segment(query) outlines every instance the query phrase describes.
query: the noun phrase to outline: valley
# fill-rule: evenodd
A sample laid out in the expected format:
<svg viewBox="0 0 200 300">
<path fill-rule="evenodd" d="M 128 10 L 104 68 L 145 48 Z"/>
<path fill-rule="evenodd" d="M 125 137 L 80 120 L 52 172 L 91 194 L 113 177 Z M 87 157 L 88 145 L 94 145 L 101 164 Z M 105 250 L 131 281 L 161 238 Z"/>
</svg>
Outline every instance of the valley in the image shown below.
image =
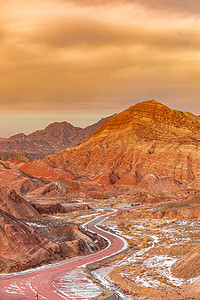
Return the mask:
<svg viewBox="0 0 200 300">
<path fill-rule="evenodd" d="M 41 141 L 45 141 L 47 136 L 56 136 L 55 143 L 58 147 L 48 156 L 46 145 L 43 149 L 46 154 L 44 159 L 34 159 L 30 157 L 19 156 L 0 161 L 0 299 L 34 299 L 37 292 L 40 299 L 105 299 L 113 295 L 114 299 L 199 299 L 200 295 L 199 282 L 200 278 L 199 251 L 200 240 L 200 117 L 190 113 L 173 110 L 154 100 L 149 100 L 135 105 L 120 113 L 100 121 L 92 130 L 88 129 L 84 140 L 75 140 L 66 130 L 69 124 L 54 124 L 41 131 L 32 134 L 34 141 L 38 140 L 36 136 L 40 136 Z M 27 145 L 29 137 L 18 135 L 13 140 L 21 139 L 17 146 L 12 143 L 12 151 L 18 151 L 22 144 Z M 76 144 L 63 143 L 60 149 L 63 134 Z M 37 153 L 31 141 L 29 147 Z"/>
</svg>

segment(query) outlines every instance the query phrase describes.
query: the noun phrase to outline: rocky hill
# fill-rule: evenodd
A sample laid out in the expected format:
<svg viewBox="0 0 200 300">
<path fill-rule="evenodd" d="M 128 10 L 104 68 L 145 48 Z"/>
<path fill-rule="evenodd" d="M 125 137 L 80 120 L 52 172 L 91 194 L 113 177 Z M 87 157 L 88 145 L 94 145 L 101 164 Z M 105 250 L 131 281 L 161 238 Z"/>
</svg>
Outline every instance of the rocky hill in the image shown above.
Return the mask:
<svg viewBox="0 0 200 300">
<path fill-rule="evenodd" d="M 74 242 L 73 248 L 70 242 L 66 241 L 61 243 L 57 242 L 52 242 L 52 240 L 39 233 L 39 230 L 26 224 L 20 220 L 0 209 L 0 245 L 1 243 L 0 252 L 0 272 L 10 272 L 23 270 L 45 264 L 62 259 L 69 256 L 73 256 L 78 253 L 80 253 L 79 240 L 74 238 L 73 244 Z M 52 228 L 48 228 L 48 230 L 52 230 Z M 70 231 L 70 228 L 67 230 Z"/>
<path fill-rule="evenodd" d="M 200 186 L 200 172 L 199 168 L 200 162 L 200 155 L 199 151 L 200 141 L 200 117 L 194 115 L 190 113 L 186 113 L 173 110 L 158 102 L 151 100 L 139 103 L 120 113 L 113 116 L 93 133 L 87 140 L 76 146 L 70 149 L 66 149 L 54 155 L 47 156 L 45 160 L 54 166 L 61 167 L 72 172 L 76 175 L 86 175 L 95 177 L 103 172 L 108 173 L 108 170 L 115 173 L 120 178 L 131 172 L 136 172 L 142 177 L 151 174 L 162 176 L 167 176 L 173 179 L 196 186 Z"/>
<path fill-rule="evenodd" d="M 37 203 L 31 203 L 12 189 L 6 186 L 0 186 L 0 272 L 10 272 L 24 270 L 29 268 L 56 261 L 73 256 L 82 255 L 88 253 L 84 243 L 90 242 L 89 243 L 93 250 L 97 250 L 97 246 L 86 236 L 79 231 L 76 225 L 63 224 L 61 225 L 53 223 L 43 219 L 43 216 L 39 213 L 52 214 L 63 213 L 73 211 L 78 211 L 86 209 L 90 209 L 88 205 L 77 206 L 73 206 L 66 208 L 59 203 L 45 205 L 41 205 Z M 50 183 L 38 188 L 38 190 L 44 189 L 40 196 L 45 197 L 44 190 L 50 188 Z M 53 196 L 52 192 L 51 195 L 55 200 L 55 190 Z"/>
<path fill-rule="evenodd" d="M 1 158 L 3 161 L 5 156 L 5 160 L 13 156 L 22 155 L 22 154 L 32 159 L 35 158 L 44 158 L 45 155 L 58 152 L 59 151 L 66 148 L 71 147 L 85 140 L 100 126 L 111 117 L 107 117 L 102 119 L 96 123 L 85 128 L 75 127 L 67 122 L 55 122 L 49 125 L 43 130 L 38 130 L 28 135 L 21 133 L 14 135 L 7 139 L 0 139 Z"/>
<path fill-rule="evenodd" d="M 17 194 L 14 190 L 7 187 L 4 187 L 0 186 L 0 209 L 5 211 L 6 212 L 11 214 L 15 217 L 17 218 L 21 218 L 36 219 L 41 217 L 35 209 L 21 196 Z"/>
</svg>

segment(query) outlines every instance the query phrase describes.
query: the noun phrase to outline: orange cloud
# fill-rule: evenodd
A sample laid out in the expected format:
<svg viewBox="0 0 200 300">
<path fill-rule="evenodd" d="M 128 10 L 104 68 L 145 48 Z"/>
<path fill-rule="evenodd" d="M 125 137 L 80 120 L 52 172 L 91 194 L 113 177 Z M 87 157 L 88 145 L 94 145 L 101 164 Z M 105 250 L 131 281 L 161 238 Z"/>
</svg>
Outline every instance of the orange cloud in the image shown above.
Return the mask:
<svg viewBox="0 0 200 300">
<path fill-rule="evenodd" d="M 194 2 L 173 0 L 170 10 L 169 1 L 160 0 L 138 1 L 82 1 L 40 0 L 20 1 L 9 0 L 0 5 L 0 41 L 1 45 L 0 56 L 0 106 L 1 112 L 35 113 L 39 112 L 52 113 L 84 113 L 90 110 L 109 114 L 132 105 L 135 101 L 153 98 L 170 104 L 174 101 L 178 106 L 182 100 L 183 110 L 189 102 L 194 108 L 198 107 L 200 92 L 199 82 L 200 78 L 200 21 L 193 9 Z M 183 14 L 188 9 L 189 13 Z"/>
<path fill-rule="evenodd" d="M 106 7 L 118 5 L 133 5 L 138 4 L 152 9 L 153 10 L 164 10 L 180 12 L 188 14 L 190 13 L 199 14 L 200 12 L 199 4 L 198 0 L 194 0 L 190 1 L 186 0 L 147 0 L 149 1 L 141 0 L 108 0 L 110 1 L 104 0 L 55 0 L 58 4 L 58 2 L 65 3 L 72 3 L 77 5 L 77 4 L 83 7 L 87 6 L 91 7 L 100 6 L 98 7 L 106 6 Z"/>
</svg>

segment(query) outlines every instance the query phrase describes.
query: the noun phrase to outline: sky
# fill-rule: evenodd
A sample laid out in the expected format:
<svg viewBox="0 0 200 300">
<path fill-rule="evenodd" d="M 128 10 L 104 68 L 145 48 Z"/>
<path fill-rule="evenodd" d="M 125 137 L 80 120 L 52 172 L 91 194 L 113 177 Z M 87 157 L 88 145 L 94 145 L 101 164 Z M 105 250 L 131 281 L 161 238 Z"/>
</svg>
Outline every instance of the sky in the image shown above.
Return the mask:
<svg viewBox="0 0 200 300">
<path fill-rule="evenodd" d="M 53 121 L 70 121 L 73 125 L 83 127 L 95 122 L 101 118 L 123 110 L 138 102 L 154 99 L 174 109 L 190 111 L 200 116 L 200 11 L 199 0 L 86 0 L 0 0 L 0 137 L 6 137 L 19 132 L 29 133 L 37 129 L 41 129 Z"/>
</svg>

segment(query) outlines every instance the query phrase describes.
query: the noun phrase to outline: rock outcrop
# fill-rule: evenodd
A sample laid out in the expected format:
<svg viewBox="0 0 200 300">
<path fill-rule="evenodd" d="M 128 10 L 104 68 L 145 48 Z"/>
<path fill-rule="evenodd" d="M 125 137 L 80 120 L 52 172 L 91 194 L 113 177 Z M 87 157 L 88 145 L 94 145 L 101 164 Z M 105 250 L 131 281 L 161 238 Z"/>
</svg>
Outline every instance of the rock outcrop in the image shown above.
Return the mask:
<svg viewBox="0 0 200 300">
<path fill-rule="evenodd" d="M 23 218 L 34 219 L 41 218 L 41 216 L 25 199 L 19 195 L 12 189 L 5 187 L 0 186 L 0 209 L 1 209 L 17 218 Z"/>
<path fill-rule="evenodd" d="M 65 207 L 58 202 L 54 204 L 46 204 L 42 205 L 37 203 L 31 203 L 31 206 L 40 214 L 50 214 L 65 213 L 66 211 Z"/>
<path fill-rule="evenodd" d="M 68 172 L 67 173 L 64 171 L 58 168 L 55 168 L 51 166 L 47 163 L 43 161 L 37 160 L 36 160 L 26 163 L 22 166 L 21 166 L 19 170 L 26 174 L 27 174 L 30 176 L 40 178 L 45 178 L 49 180 L 52 180 L 60 178 L 60 177 L 70 179 L 76 179 L 74 175 Z"/>
<path fill-rule="evenodd" d="M 70 227 L 68 226 L 60 226 L 59 228 L 52 226 L 32 227 L 17 219 L 13 216 L 0 209 L 0 272 L 13 272 L 27 269 L 33 267 L 35 267 L 72 256 L 85 254 L 87 253 L 86 249 L 82 244 L 86 244 L 88 240 L 93 250 L 97 250 L 95 244 L 79 231 L 77 226 Z"/>
<path fill-rule="evenodd" d="M 91 208 L 86 204 L 72 205 L 65 207 L 58 202 L 54 204 L 41 204 L 43 205 L 36 203 L 31 203 L 32 207 L 36 210 L 41 214 L 47 214 L 51 215 L 59 213 L 66 213 L 74 211 L 87 210 Z"/>
<path fill-rule="evenodd" d="M 156 175 L 152 174 L 148 174 L 150 175 L 147 175 L 141 180 L 137 186 L 137 191 L 144 191 L 148 193 L 152 194 L 155 196 L 159 196 L 164 197 L 162 196 L 174 197 L 179 195 L 182 189 L 186 188 L 186 185 L 185 185 L 177 180 L 167 177 L 163 177 Z"/>
<path fill-rule="evenodd" d="M 60 254 L 61 250 L 59 246 L 53 243 L 47 239 L 43 238 L 34 232 L 34 229 L 25 224 L 21 221 L 18 220 L 11 215 L 1 210 L 0 211 L 0 246 L 0 255 L 1 259 L 8 259 L 11 261 L 10 266 L 7 264 L 8 271 L 13 271 L 23 269 L 30 267 L 39 265 L 42 263 L 49 262 L 53 258 L 60 258 Z"/>
<path fill-rule="evenodd" d="M 73 180 L 68 180 L 63 178 L 59 178 L 56 182 L 56 184 L 59 188 L 62 191 L 66 194 L 72 196 L 79 195 L 77 194 L 81 191 L 81 187 L 80 184 Z"/>
<path fill-rule="evenodd" d="M 141 182 L 142 178 L 142 177 L 137 170 L 132 171 L 134 172 L 130 172 L 121 177 L 115 184 L 117 186 L 135 186 L 139 184 Z"/>
<path fill-rule="evenodd" d="M 68 197 L 73 198 L 95 199 L 106 199 L 110 197 L 103 191 L 102 191 L 100 186 L 92 185 L 94 184 L 89 185 L 79 182 L 72 180 L 68 180 L 63 178 L 59 178 L 55 183 L 61 192 Z M 103 189 L 104 191 L 104 187 L 103 185 Z M 108 187 L 110 187 L 109 184 Z"/>
<path fill-rule="evenodd" d="M 6 186 L 10 188 L 15 190 L 17 193 L 24 194 L 30 192 L 39 187 L 39 183 L 28 176 L 27 176 L 18 170 L 1 167 L 0 170 L 0 185 L 2 186 Z"/>
<path fill-rule="evenodd" d="M 116 183 L 119 179 L 118 175 L 110 170 L 108 170 L 108 171 L 100 173 L 97 177 L 92 180 L 92 182 L 97 184 L 104 185 L 111 185 Z"/>
<path fill-rule="evenodd" d="M 6 160 L 5 164 L 8 165 L 6 166 L 12 169 L 18 169 L 26 163 L 30 162 L 30 159 L 26 158 L 28 157 L 21 156 L 19 157 L 13 157 L 7 160 Z"/>
<path fill-rule="evenodd" d="M 48 183 L 38 188 L 27 194 L 28 197 L 42 197 L 57 198 L 63 196 L 63 194 L 62 192 L 58 190 L 58 186 L 54 183 Z"/>
</svg>

